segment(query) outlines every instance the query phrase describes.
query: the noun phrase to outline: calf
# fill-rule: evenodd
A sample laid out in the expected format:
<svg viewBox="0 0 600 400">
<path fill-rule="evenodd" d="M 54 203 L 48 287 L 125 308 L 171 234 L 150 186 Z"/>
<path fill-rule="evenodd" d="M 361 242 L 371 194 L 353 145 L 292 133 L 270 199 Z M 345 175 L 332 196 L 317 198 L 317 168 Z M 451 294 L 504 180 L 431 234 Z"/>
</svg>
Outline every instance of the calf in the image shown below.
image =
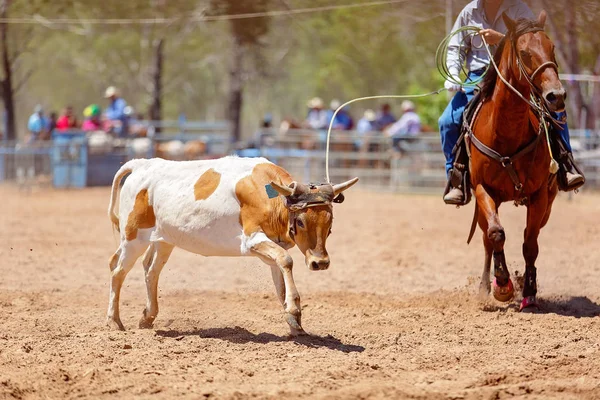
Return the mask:
<svg viewBox="0 0 600 400">
<path fill-rule="evenodd" d="M 256 256 L 270 266 L 278 297 L 285 310 L 285 317 L 293 335 L 302 334 L 300 298 L 292 275 L 292 259 L 287 250 L 297 245 L 304 255 L 306 264 L 311 270 L 323 270 L 329 267 L 330 261 L 325 245 L 333 222 L 332 203 L 344 199 L 340 194 L 357 182 L 358 178 L 339 184 L 306 185 L 295 182 L 287 171 L 263 158 L 247 158 L 227 157 L 216 160 L 176 162 L 159 159 L 139 159 L 130 161 L 123 165 L 114 178 L 108 214 L 114 226 L 120 233 L 120 246 L 110 260 L 111 279 L 107 324 L 113 328 L 124 329 L 119 316 L 119 294 L 125 277 L 142 253 L 147 291 L 147 302 L 139 324 L 140 328 L 151 328 L 158 313 L 157 290 L 159 275 L 175 246 L 205 256 Z M 119 196 L 119 211 L 114 211 Z M 127 179 L 120 190 L 122 180 L 128 175 Z"/>
</svg>

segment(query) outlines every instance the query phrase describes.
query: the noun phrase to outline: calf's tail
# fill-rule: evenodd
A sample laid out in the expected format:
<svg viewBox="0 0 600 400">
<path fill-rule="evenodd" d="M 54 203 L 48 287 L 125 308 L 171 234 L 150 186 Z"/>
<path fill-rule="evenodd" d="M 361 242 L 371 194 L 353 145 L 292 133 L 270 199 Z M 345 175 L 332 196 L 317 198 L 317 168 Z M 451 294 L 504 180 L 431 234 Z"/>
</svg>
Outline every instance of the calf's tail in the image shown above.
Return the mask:
<svg viewBox="0 0 600 400">
<path fill-rule="evenodd" d="M 108 209 L 108 215 L 111 221 L 114 228 L 119 232 L 119 218 L 114 209 L 117 201 L 116 201 L 120 191 L 122 181 L 125 177 L 133 172 L 135 168 L 139 166 L 141 162 L 142 164 L 148 160 L 140 159 L 135 159 L 137 160 L 132 160 L 124 164 L 117 172 L 113 180 L 111 191 L 111 196 Z"/>
</svg>

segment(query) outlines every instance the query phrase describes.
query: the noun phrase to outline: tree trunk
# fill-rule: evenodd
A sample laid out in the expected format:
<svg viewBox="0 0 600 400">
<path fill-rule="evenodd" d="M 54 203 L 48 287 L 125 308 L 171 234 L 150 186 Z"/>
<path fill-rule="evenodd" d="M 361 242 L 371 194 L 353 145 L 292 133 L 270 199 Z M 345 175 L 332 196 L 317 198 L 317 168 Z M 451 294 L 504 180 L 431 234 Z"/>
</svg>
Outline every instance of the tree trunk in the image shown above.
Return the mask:
<svg viewBox="0 0 600 400">
<path fill-rule="evenodd" d="M 579 63 L 579 55 L 576 19 L 576 3 L 566 4 L 565 11 L 566 23 L 567 59 L 569 72 L 572 74 L 580 74 Z M 582 92 L 581 85 L 578 81 L 572 81 L 568 83 L 568 92 L 572 100 L 571 103 L 572 114 L 569 120 L 574 126 L 581 128 L 585 128 L 586 121 L 582 121 L 582 111 L 584 106 L 587 108 Z"/>
<path fill-rule="evenodd" d="M 164 50 L 164 45 L 165 39 L 161 38 L 156 43 L 154 50 L 154 65 L 152 75 L 153 84 L 152 101 L 149 112 L 149 118 L 154 121 L 162 121 L 162 105 L 161 101 L 162 95 L 162 78 L 163 72 Z M 160 133 L 160 127 L 156 129 L 156 133 Z"/>
<path fill-rule="evenodd" d="M 244 48 L 238 39 L 234 39 L 232 63 L 230 70 L 229 102 L 228 107 L 228 119 L 230 123 L 230 133 L 233 142 L 238 142 L 241 138 L 241 113 L 243 101 L 243 58 Z"/>
<path fill-rule="evenodd" d="M 15 114 L 14 95 L 12 81 L 12 67 L 9 55 L 8 42 L 8 24 L 2 22 L 0 25 L 0 43 L 2 55 L 2 69 L 4 77 L 0 82 L 1 88 L 1 94 L 4 106 L 5 132 L 7 140 L 16 140 Z M 7 17 L 8 0 L 3 0 L 0 5 L 0 17 L 4 19 Z"/>
</svg>

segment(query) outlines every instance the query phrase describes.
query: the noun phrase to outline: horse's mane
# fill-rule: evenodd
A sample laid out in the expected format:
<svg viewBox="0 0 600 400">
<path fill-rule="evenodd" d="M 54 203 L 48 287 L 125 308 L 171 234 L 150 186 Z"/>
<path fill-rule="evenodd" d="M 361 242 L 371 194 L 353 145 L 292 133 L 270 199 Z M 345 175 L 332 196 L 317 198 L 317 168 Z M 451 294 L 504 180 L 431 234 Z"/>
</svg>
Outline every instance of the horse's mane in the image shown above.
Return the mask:
<svg viewBox="0 0 600 400">
<path fill-rule="evenodd" d="M 522 35 L 526 33 L 539 31 L 543 30 L 543 26 L 541 26 L 537 20 L 531 20 L 522 18 L 515 21 L 515 25 L 513 29 L 509 29 L 507 33 L 499 44 L 494 56 L 494 62 L 499 66 L 501 61 L 505 46 L 510 45 Z M 493 65 L 490 65 L 488 70 L 482 82 L 480 90 L 483 98 L 491 98 L 493 94 L 496 84 L 499 75 Z"/>
</svg>

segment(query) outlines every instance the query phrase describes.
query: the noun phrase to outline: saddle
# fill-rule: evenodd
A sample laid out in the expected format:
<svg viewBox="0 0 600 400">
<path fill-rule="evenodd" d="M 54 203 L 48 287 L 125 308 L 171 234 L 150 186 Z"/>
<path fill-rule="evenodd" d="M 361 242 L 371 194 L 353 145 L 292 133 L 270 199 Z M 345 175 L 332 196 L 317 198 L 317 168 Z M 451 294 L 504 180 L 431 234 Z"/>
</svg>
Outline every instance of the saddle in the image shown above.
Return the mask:
<svg viewBox="0 0 600 400">
<path fill-rule="evenodd" d="M 444 196 L 453 188 L 459 188 L 463 194 L 463 206 L 468 204 L 471 200 L 472 196 L 470 176 L 469 165 L 469 156 L 466 144 L 465 137 L 468 131 L 468 127 L 471 125 L 477 114 L 481 100 L 480 92 L 477 90 L 475 95 L 467 105 L 463 114 L 461 126 L 461 133 L 457 142 L 453 149 L 454 159 L 455 161 L 452 169 L 444 192 Z"/>
</svg>

